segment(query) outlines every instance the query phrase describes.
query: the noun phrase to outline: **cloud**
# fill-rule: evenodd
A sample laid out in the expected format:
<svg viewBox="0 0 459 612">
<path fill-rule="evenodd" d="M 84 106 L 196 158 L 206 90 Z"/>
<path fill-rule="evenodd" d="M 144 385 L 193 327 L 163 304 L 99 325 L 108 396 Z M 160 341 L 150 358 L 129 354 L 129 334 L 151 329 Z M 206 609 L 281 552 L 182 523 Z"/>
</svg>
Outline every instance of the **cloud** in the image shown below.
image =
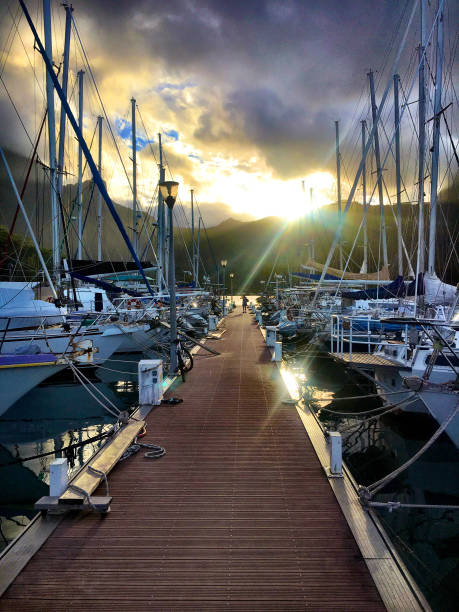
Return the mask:
<svg viewBox="0 0 459 612">
<path fill-rule="evenodd" d="M 234 204 L 237 193 L 217 188 L 218 183 L 239 185 L 241 194 L 246 184 L 279 179 L 295 180 L 319 169 L 334 172 L 334 120 L 340 119 L 343 163 L 349 175 L 357 165 L 359 120 L 368 117 L 366 72 L 373 66 L 379 86 L 378 100 L 406 23 L 408 3 L 389 0 L 374 3 L 367 0 L 324 0 L 315 3 L 298 0 L 141 0 L 75 0 L 73 14 L 107 111 L 121 142 L 117 143 L 129 175 L 131 137 L 130 98 L 135 96 L 140 113 L 137 130 L 139 181 L 144 177 L 146 194 L 157 181 L 157 163 L 148 145 L 157 150 L 157 134 L 161 132 L 170 169 L 183 183 L 183 189 L 196 188 L 207 202 L 221 202 L 208 208 Z M 19 26 L 22 40 L 9 38 L 12 24 L 11 13 L 17 18 L 19 11 L 5 8 L 0 21 L 5 82 L 33 141 L 44 105 L 41 62 L 23 18 Z M 104 125 L 104 164 L 109 187 L 122 199 L 129 200 L 129 185 L 107 129 Z M 9 127 L 1 135 L 3 143 L 26 154 L 31 147 L 4 91 L 0 89 L 0 121 Z M 88 72 L 85 78 L 85 134 L 90 139 L 97 115 L 101 112 Z M 58 1 L 54 2 L 54 60 L 57 65 L 61 62 L 63 31 L 63 11 Z M 419 29 L 417 20 L 408 38 L 407 51 L 400 68 L 404 80 L 414 71 L 412 61 Z M 71 64 L 71 106 L 76 109 L 75 73 L 83 67 L 82 53 L 74 39 Z M 458 6 L 451 4 L 445 17 L 450 28 L 458 21 Z M 40 14 L 42 0 L 27 2 L 34 19 Z M 76 149 L 71 141 L 68 148 L 68 168 L 75 164 Z M 436 6 L 428 6 L 428 20 L 432 18 Z M 384 118 L 391 123 L 390 104 Z M 413 133 L 408 121 L 404 129 Z M 36 66 L 36 80 L 30 68 Z M 46 159 L 44 143 L 40 150 Z M 432 60 L 433 46 L 428 51 Z"/>
</svg>

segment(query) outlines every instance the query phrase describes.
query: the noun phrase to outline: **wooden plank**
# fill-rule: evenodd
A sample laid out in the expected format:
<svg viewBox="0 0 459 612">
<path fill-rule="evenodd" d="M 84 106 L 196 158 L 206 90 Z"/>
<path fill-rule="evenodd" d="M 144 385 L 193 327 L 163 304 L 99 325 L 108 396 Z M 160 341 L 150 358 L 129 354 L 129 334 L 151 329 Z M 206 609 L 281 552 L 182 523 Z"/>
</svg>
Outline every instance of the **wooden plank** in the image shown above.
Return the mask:
<svg viewBox="0 0 459 612">
<path fill-rule="evenodd" d="M 37 516 L 25 531 L 21 534 L 17 540 L 4 551 L 0 560 L 0 597 L 19 574 L 33 556 L 41 547 L 58 525 L 63 518 L 50 516 L 45 518 Z"/>
<path fill-rule="evenodd" d="M 124 452 L 131 444 L 137 435 L 145 427 L 145 421 L 131 421 L 115 434 L 112 440 L 104 446 L 101 453 L 99 454 L 82 470 L 71 484 L 76 486 L 91 495 L 96 489 L 101 481 L 101 476 L 96 474 L 88 469 L 89 466 L 107 475 L 117 463 Z M 76 499 L 81 500 L 85 497 L 69 487 L 59 498 L 59 503 L 63 504 L 68 503 L 73 503 Z"/>
</svg>

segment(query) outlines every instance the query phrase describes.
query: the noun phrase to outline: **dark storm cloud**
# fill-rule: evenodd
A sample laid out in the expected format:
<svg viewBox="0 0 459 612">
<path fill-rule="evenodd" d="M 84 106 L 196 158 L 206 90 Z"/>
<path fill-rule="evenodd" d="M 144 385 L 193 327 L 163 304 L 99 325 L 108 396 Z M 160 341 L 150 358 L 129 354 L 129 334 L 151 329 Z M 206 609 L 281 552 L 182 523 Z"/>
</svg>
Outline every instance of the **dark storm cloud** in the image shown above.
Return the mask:
<svg viewBox="0 0 459 612">
<path fill-rule="evenodd" d="M 281 177 L 298 176 L 312 168 L 330 167 L 334 141 L 333 120 L 340 119 L 343 126 L 360 118 L 353 115 L 369 69 L 391 66 L 386 52 L 394 53 L 393 39 L 398 43 L 412 3 L 404 0 L 135 0 L 73 0 L 75 19 L 85 33 L 99 81 L 117 74 L 131 75 L 132 87 L 146 92 L 145 79 L 151 74 L 150 89 L 167 108 L 172 121 L 184 118 L 192 128 L 196 145 L 205 147 L 203 154 L 237 152 L 241 159 L 254 154 L 261 158 Z M 410 36 L 407 47 L 408 57 L 416 45 L 416 26 Z M 193 91 L 194 115 L 188 115 L 190 103 L 186 93 Z M 452 24 L 458 11 L 453 3 L 448 18 Z M 42 3 L 30 0 L 35 15 Z"/>
<path fill-rule="evenodd" d="M 383 2 L 325 0 L 318 2 L 300 0 L 200 1 L 189 0 L 117 2 L 83 0 L 75 3 L 76 14 L 83 12 L 97 26 L 112 55 L 123 65 L 142 62 L 142 54 L 146 53 L 174 76 L 201 87 L 201 112 L 194 134 L 197 141 L 210 147 L 245 143 L 256 148 L 277 175 L 287 178 L 313 167 L 328 167 L 333 139 L 333 119 L 348 119 L 341 105 L 359 95 L 368 67 L 379 67 L 393 31 L 405 13 L 406 3 L 390 0 Z M 158 92 L 170 110 L 178 112 L 186 105 L 175 87 L 165 87 Z M 206 99 L 206 91 L 221 98 L 217 106 Z"/>
</svg>

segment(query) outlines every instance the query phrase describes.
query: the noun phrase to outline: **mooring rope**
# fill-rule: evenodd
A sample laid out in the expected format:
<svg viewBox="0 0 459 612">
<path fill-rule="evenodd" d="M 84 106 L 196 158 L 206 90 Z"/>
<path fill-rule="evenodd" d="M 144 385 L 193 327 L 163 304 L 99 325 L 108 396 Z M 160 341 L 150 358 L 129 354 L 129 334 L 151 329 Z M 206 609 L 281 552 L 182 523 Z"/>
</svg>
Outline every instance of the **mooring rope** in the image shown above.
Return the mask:
<svg viewBox="0 0 459 612">
<path fill-rule="evenodd" d="M 459 410 L 459 406 L 458 404 L 448 417 L 425 444 L 407 461 L 396 469 L 384 477 L 372 484 L 366 487 L 359 487 L 359 493 L 361 498 L 368 503 L 373 495 L 409 467 L 421 456 L 426 452 L 445 430 L 457 414 Z"/>
<path fill-rule="evenodd" d="M 82 372 L 77 369 L 73 363 L 69 360 L 67 360 L 70 368 L 80 382 L 86 390 L 93 398 L 100 405 L 108 412 L 118 420 L 120 419 L 121 415 L 121 411 L 90 381 Z M 91 385 L 95 391 L 101 395 L 114 409 L 114 410 L 111 409 L 100 400 L 91 390 L 88 385 Z M 86 381 L 88 384 L 85 383 L 85 379 Z"/>
<path fill-rule="evenodd" d="M 383 508 L 387 508 L 391 512 L 400 508 L 427 509 L 452 510 L 459 510 L 459 505 L 451 505 L 429 504 L 413 504 L 397 502 L 390 501 L 386 502 L 374 502 L 372 501 L 367 504 L 372 507 Z"/>
<path fill-rule="evenodd" d="M 322 411 L 332 414 L 345 417 L 350 416 L 361 416 L 375 413 L 379 411 L 383 411 L 389 408 L 397 407 L 410 400 L 415 398 L 416 393 L 408 392 L 413 394 L 409 397 L 403 399 L 399 402 L 392 404 L 383 405 L 373 409 L 367 411 L 355 412 L 346 412 L 336 411 L 329 409 L 325 407 L 321 407 L 317 410 Z"/>
<path fill-rule="evenodd" d="M 331 402 L 340 401 L 346 401 L 351 400 L 372 398 L 376 397 L 380 397 L 380 393 L 373 393 L 371 394 L 361 395 L 342 397 L 335 397 L 331 399 L 315 399 L 309 400 L 314 402 L 333 401 Z M 408 390 L 403 390 L 388 392 L 384 392 L 384 396 L 399 394 L 404 394 L 411 393 L 413 390 L 407 389 Z"/>
<path fill-rule="evenodd" d="M 54 455 L 59 452 L 63 452 L 81 447 L 91 443 L 97 441 L 104 439 L 113 435 L 118 429 L 114 426 L 107 432 L 102 433 L 95 436 L 90 437 L 83 441 L 69 445 L 60 449 L 54 449 L 54 450 L 31 456 L 24 458 L 20 458 L 4 463 L 0 464 L 0 468 L 25 462 L 36 459 L 42 458 L 47 456 Z"/>
<path fill-rule="evenodd" d="M 343 433 L 350 431 L 352 432 L 347 436 L 349 437 L 358 429 L 363 425 L 372 421 L 377 420 L 383 416 L 392 412 L 399 409 L 400 406 L 406 402 L 406 405 L 410 405 L 418 398 L 412 397 L 404 400 L 396 404 L 386 406 L 388 409 L 383 412 L 363 420 L 339 431 Z"/>
</svg>

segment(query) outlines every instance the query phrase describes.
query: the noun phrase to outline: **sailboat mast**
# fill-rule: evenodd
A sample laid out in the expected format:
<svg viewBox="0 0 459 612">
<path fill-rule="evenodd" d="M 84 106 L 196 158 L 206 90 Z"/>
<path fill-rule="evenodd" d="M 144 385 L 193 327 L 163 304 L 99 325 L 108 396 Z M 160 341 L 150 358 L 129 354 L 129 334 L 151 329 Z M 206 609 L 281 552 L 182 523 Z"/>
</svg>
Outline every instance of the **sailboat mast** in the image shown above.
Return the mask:
<svg viewBox="0 0 459 612">
<path fill-rule="evenodd" d="M 82 234 L 83 230 L 82 223 L 82 171 L 83 167 L 82 158 L 82 148 L 79 142 L 78 149 L 78 174 L 77 197 L 78 219 L 78 237 L 77 256 L 80 261 L 82 258 Z M 80 70 L 78 73 L 79 108 L 78 121 L 78 125 L 81 132 L 83 131 L 83 114 L 84 110 L 83 108 L 84 80 L 83 81 L 84 71 Z"/>
<path fill-rule="evenodd" d="M 133 97 L 131 100 L 132 130 L 132 148 L 133 154 L 132 153 L 133 172 L 133 206 L 132 204 L 133 216 L 132 226 L 133 232 L 133 247 L 137 255 L 138 253 L 138 242 L 137 219 L 137 175 L 136 152 L 137 148 L 136 135 L 136 114 L 135 109 L 136 105 L 136 101 Z"/>
<path fill-rule="evenodd" d="M 439 145 L 440 131 L 442 84 L 443 52 L 443 10 L 440 11 L 440 0 L 438 6 L 439 14 L 437 24 L 436 57 L 435 91 L 434 98 L 433 148 L 431 180 L 430 211 L 429 241 L 428 260 L 428 273 L 435 276 L 435 258 L 436 236 L 437 200 L 438 177 L 439 165 Z"/>
<path fill-rule="evenodd" d="M 368 244 L 367 223 L 366 212 L 367 208 L 366 193 L 366 164 L 365 160 L 366 134 L 366 120 L 361 120 L 362 146 L 362 157 L 363 161 L 362 176 L 362 188 L 363 210 L 363 236 L 364 240 L 363 251 L 363 261 L 361 269 L 361 273 L 367 273 L 368 269 Z"/>
<path fill-rule="evenodd" d="M 158 287 L 160 290 L 164 288 L 164 283 L 166 279 L 165 267 L 165 234 L 166 230 L 165 225 L 165 211 L 163 198 L 159 189 L 158 190 L 158 243 L 157 247 L 158 255 L 158 264 L 159 268 L 157 278 Z M 162 138 L 160 133 L 158 133 L 159 155 L 159 182 L 163 182 L 165 179 L 165 174 L 163 164 Z"/>
<path fill-rule="evenodd" d="M 0 146 L 0 156 L 4 164 L 7 174 L 15 195 L 18 205 L 22 211 L 27 228 L 34 246 L 45 276 L 55 299 L 57 299 L 58 295 L 48 270 L 31 224 L 14 180 L 2 148 Z"/>
<path fill-rule="evenodd" d="M 192 281 L 196 287 L 196 274 L 195 267 L 196 269 L 195 254 L 195 242 L 194 238 L 195 234 L 194 227 L 194 190 L 192 189 L 190 190 L 191 212 L 191 230 L 192 252 Z"/>
<path fill-rule="evenodd" d="M 199 272 L 200 250 L 200 244 L 201 222 L 201 218 L 199 215 L 198 224 L 197 244 L 196 261 L 196 286 L 199 286 Z"/>
<path fill-rule="evenodd" d="M 97 255 L 98 261 L 102 261 L 102 197 L 99 189 L 98 191 L 97 206 Z M 100 175 L 102 176 L 102 125 L 103 117 L 99 115 L 97 119 L 98 125 L 98 170 Z"/>
<path fill-rule="evenodd" d="M 400 78 L 398 74 L 395 74 L 393 78 L 394 80 L 394 111 L 395 133 L 395 153 L 396 175 L 397 211 L 397 235 L 398 271 L 398 275 L 403 277 L 403 263 L 402 240 L 402 225 L 401 202 L 401 184 L 400 161 L 400 119 L 399 96 L 399 84 Z"/>
<path fill-rule="evenodd" d="M 338 223 L 342 222 L 341 221 L 342 208 L 341 185 L 341 160 L 339 144 L 339 121 L 335 121 L 336 150 L 336 165 L 337 187 L 338 209 Z M 343 268 L 343 260 L 342 243 L 340 238 L 339 247 L 339 258 L 340 264 L 339 264 L 341 271 Z"/>
<path fill-rule="evenodd" d="M 313 187 L 310 187 L 310 207 L 311 211 L 310 216 L 310 226 L 312 231 L 310 233 L 310 252 L 311 260 L 315 262 L 315 249 L 314 234 L 313 227 L 314 215 L 313 210 L 314 212 L 313 203 Z"/>
<path fill-rule="evenodd" d="M 46 79 L 46 86 L 48 125 L 49 148 L 50 185 L 51 207 L 52 242 L 53 262 L 53 273 L 57 282 L 59 279 L 60 257 L 59 238 L 60 231 L 59 214 L 56 190 L 57 186 L 56 177 L 56 162 L 55 118 L 54 99 L 54 88 L 52 80 L 47 72 Z M 51 22 L 51 11 L 50 0 L 43 0 L 43 12 L 45 43 L 45 53 L 52 64 L 52 45 Z"/>
<path fill-rule="evenodd" d="M 417 274 L 425 272 L 425 240 L 424 217 L 424 185 L 425 163 L 425 58 L 426 22 L 426 0 L 420 0 L 421 4 L 421 42 L 418 48 L 419 56 L 419 92 L 418 96 L 419 102 L 419 145 L 418 180 L 418 245 L 417 268 Z"/>
<path fill-rule="evenodd" d="M 65 96 L 67 96 L 69 63 L 70 40 L 71 28 L 71 21 L 73 8 L 70 5 L 66 4 L 64 6 L 66 13 L 64 45 L 63 60 L 62 89 Z M 58 162 L 57 166 L 58 170 L 57 183 L 57 190 L 62 202 L 63 179 L 65 141 L 66 115 L 61 103 L 58 156 Z M 66 231 L 64 227 L 63 229 L 64 233 Z"/>
<path fill-rule="evenodd" d="M 383 265 L 387 267 L 388 263 L 387 242 L 383 196 L 382 171 L 380 158 L 379 137 L 377 123 L 376 119 L 377 115 L 377 108 L 375 98 L 375 93 L 373 72 L 371 70 L 368 74 L 370 87 L 371 104 L 372 114 L 372 119 L 375 131 L 374 132 L 374 146 L 377 170 L 377 179 L 380 213 L 380 230 L 382 238 L 382 243 Z"/>
</svg>

